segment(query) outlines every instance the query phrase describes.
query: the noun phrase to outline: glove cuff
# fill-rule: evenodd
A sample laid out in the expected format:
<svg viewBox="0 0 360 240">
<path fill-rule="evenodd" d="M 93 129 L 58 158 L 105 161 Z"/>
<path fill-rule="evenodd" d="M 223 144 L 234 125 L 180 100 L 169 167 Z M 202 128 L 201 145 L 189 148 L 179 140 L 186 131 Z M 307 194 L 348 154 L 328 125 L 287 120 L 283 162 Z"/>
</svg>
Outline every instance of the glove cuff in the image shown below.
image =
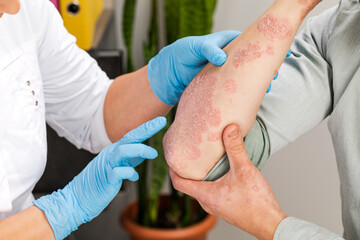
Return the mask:
<svg viewBox="0 0 360 240">
<path fill-rule="evenodd" d="M 82 222 L 78 223 L 73 215 L 74 213 L 73 208 L 67 203 L 67 199 L 72 199 L 68 197 L 69 193 L 69 190 L 67 185 L 63 190 L 59 190 L 49 195 L 44 196 L 34 201 L 33 204 L 44 212 L 48 221 L 52 228 L 56 239 L 63 239 L 67 237 L 70 233 L 78 229 L 78 227 Z"/>
<path fill-rule="evenodd" d="M 164 103 L 172 106 L 177 104 L 180 98 L 181 93 L 175 91 L 176 87 L 172 85 L 170 79 L 173 74 L 170 69 L 166 69 L 158 60 L 160 52 L 157 56 L 154 57 L 149 61 L 147 71 L 150 83 L 151 88 L 157 97 Z"/>
</svg>

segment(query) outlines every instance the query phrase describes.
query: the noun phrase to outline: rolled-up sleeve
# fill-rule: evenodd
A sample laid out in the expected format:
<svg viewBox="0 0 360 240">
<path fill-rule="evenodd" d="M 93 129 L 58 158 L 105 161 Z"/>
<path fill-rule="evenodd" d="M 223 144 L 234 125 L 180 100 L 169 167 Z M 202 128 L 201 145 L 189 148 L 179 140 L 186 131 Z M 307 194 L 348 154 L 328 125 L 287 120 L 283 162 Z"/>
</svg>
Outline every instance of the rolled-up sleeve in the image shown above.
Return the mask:
<svg viewBox="0 0 360 240">
<path fill-rule="evenodd" d="M 46 121 L 59 135 L 64 137 L 71 142 L 77 147 L 86 149 L 94 153 L 98 152 L 103 148 L 111 143 L 106 133 L 103 116 L 103 105 L 106 94 L 109 87 L 112 82 L 100 68 L 95 60 L 90 57 L 86 52 L 77 47 L 75 38 L 68 33 L 58 12 L 50 2 L 45 0 L 37 0 L 42 2 L 43 9 L 37 10 L 41 12 L 43 21 L 38 25 L 38 45 L 39 63 L 43 80 L 44 95 L 46 103 Z"/>
<path fill-rule="evenodd" d="M 258 118 L 262 120 L 268 133 L 270 141 L 270 153 L 274 153 L 296 139 L 316 126 L 330 114 L 333 108 L 332 73 L 332 69 L 327 60 L 327 47 L 329 38 L 331 34 L 332 17 L 336 12 L 336 7 L 317 17 L 310 19 L 306 27 L 295 39 L 291 47 L 292 54 L 284 63 L 279 71 L 279 78 L 272 83 L 272 89 L 270 93 L 265 96 L 258 113 Z"/>
<path fill-rule="evenodd" d="M 7 213 L 12 211 L 12 205 L 10 192 L 8 180 L 6 171 L 4 163 L 4 159 L 8 158 L 7 157 L 5 152 L 0 149 L 0 191 L 1 195 L 0 200 L 0 220 L 4 218 L 4 213 Z"/>
<path fill-rule="evenodd" d="M 272 85 L 272 89 L 265 97 L 260 107 L 256 121 L 260 123 L 254 125 L 245 140 L 251 147 L 247 148 L 249 155 L 258 156 L 267 158 L 274 153 L 313 128 L 326 118 L 331 113 L 333 106 L 332 73 L 332 69 L 327 60 L 327 45 L 331 32 L 332 20 L 337 12 L 337 8 L 332 8 L 318 17 L 313 18 L 308 22 L 307 26 L 295 39 L 291 47 L 292 54 L 284 63 L 280 69 L 278 79 L 273 81 Z M 251 159 L 255 162 L 261 162 L 263 164 L 266 159 Z M 261 154 L 265 152 L 270 154 Z M 264 142 L 260 144 L 257 142 Z M 266 143 L 264 141 L 270 141 Z"/>
<path fill-rule="evenodd" d="M 307 26 L 296 38 L 291 48 L 292 54 L 290 58 L 286 59 L 279 72 L 279 78 L 272 83 L 272 90 L 265 96 L 258 113 L 257 122 L 261 123 L 263 127 L 259 128 L 260 124 L 255 124 L 253 128 L 245 139 L 245 143 L 252 146 L 247 149 L 249 156 L 257 156 L 262 159 L 251 159 L 255 163 L 260 162 L 262 166 L 269 156 L 285 146 L 316 126 L 330 114 L 333 108 L 332 71 L 331 66 L 327 60 L 327 45 L 332 33 L 333 18 L 334 20 L 337 13 L 337 8 L 332 8 L 318 17 L 313 18 L 308 22 Z M 292 217 L 288 217 L 281 222 L 276 231 L 274 239 L 279 240 L 295 240 L 344 239 L 339 236 L 323 228 L 311 223 Z"/>
<path fill-rule="evenodd" d="M 276 240 L 345 240 L 340 236 L 331 232 L 326 229 L 306 221 L 292 217 L 287 217 L 281 222 L 277 228 L 273 239 Z"/>
</svg>

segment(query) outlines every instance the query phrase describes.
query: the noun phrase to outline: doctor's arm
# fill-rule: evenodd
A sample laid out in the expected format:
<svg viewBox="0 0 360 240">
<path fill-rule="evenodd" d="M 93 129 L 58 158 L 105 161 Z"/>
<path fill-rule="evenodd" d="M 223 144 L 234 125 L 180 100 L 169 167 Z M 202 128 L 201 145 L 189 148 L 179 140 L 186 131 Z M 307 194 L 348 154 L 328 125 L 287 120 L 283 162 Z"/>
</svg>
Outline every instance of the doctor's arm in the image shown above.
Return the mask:
<svg viewBox="0 0 360 240">
<path fill-rule="evenodd" d="M 112 141 L 116 141 L 131 129 L 155 117 L 160 115 L 164 116 L 179 100 L 182 93 L 190 82 L 199 71 L 205 66 L 208 61 L 216 65 L 222 65 L 227 59 L 225 52 L 221 49 L 238 36 L 240 32 L 234 31 L 225 31 L 202 36 L 196 36 L 183 38 L 162 49 L 158 55 L 151 59 L 148 65 L 135 72 L 120 76 L 112 83 L 106 95 L 104 106 L 104 121 L 107 134 Z"/>
<path fill-rule="evenodd" d="M 50 225 L 46 217 L 44 212 L 35 206 L 32 206 L 19 213 L 0 221 L 0 240 L 8 240 L 37 239 L 55 239 L 54 234 Z"/>
<path fill-rule="evenodd" d="M 128 133 L 119 141 L 107 147 L 87 165 L 85 169 L 63 188 L 49 195 L 44 196 L 33 202 L 35 206 L 31 206 L 26 210 L 4 220 L 0 221 L 0 239 L 8 240 L 35 239 L 63 239 L 68 236 L 71 232 L 77 230 L 80 225 L 90 221 L 101 213 L 118 193 L 124 180 L 137 181 L 139 177 L 134 168 L 138 165 L 145 159 L 153 159 L 157 157 L 157 151 L 150 147 L 141 143 L 151 137 L 163 128 L 166 124 L 166 119 L 163 117 L 159 117 L 142 125 Z"/>
<path fill-rule="evenodd" d="M 162 49 L 160 53 L 151 60 L 147 66 L 135 72 L 120 76 L 113 81 L 108 78 L 95 61 L 84 51 L 77 47 L 75 38 L 68 33 L 58 12 L 48 1 L 44 2 L 44 16 L 39 23 L 40 27 L 39 40 L 39 61 L 44 82 L 44 90 L 46 105 L 46 122 L 61 135 L 78 147 L 97 152 L 107 145 L 120 139 L 128 131 L 157 116 L 165 115 L 178 101 L 182 92 L 192 79 L 203 67 L 209 61 L 216 65 L 222 65 L 226 60 L 226 53 L 221 49 L 240 34 L 236 31 L 225 31 L 202 36 L 183 38 Z"/>
</svg>

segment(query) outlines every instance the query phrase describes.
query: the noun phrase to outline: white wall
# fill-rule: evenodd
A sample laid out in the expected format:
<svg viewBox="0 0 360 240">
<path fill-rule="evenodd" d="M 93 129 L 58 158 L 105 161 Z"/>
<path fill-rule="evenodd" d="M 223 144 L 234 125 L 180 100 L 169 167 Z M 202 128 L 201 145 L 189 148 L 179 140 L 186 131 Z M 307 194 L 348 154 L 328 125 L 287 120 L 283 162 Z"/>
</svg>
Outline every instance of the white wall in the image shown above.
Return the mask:
<svg viewBox="0 0 360 240">
<path fill-rule="evenodd" d="M 339 234 L 343 231 L 341 220 L 339 182 L 335 158 L 330 136 L 325 121 L 317 127 L 303 136 L 295 142 L 291 144 L 275 154 L 270 158 L 263 171 L 264 176 L 268 179 L 283 210 L 289 215 L 298 217 L 312 222 L 327 228 Z M 272 1 L 264 0 L 240 1 L 218 0 L 213 31 L 219 31 L 229 29 L 244 30 L 253 22 L 271 5 Z M 255 239 L 242 231 L 222 221 L 220 221 L 217 227 L 210 235 L 210 240 L 225 239 Z M 326 0 L 316 7 L 310 15 L 312 16 L 320 14 L 323 11 L 337 4 L 338 0 Z"/>
</svg>

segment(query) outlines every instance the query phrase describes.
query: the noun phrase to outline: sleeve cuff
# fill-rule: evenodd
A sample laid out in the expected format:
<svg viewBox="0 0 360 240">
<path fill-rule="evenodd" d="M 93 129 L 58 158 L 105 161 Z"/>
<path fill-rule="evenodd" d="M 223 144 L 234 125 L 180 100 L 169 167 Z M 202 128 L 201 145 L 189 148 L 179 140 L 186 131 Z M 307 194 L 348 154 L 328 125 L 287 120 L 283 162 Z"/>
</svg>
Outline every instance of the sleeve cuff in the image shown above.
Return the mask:
<svg viewBox="0 0 360 240">
<path fill-rule="evenodd" d="M 0 201 L 0 213 L 8 213 L 12 211 L 12 203 L 11 201 L 9 187 L 8 182 L 6 177 L 6 173 L 0 169 L 0 190 L 1 194 Z M 0 219 L 1 221 L 1 217 L 0 215 Z"/>
<path fill-rule="evenodd" d="M 91 151 L 94 153 L 97 153 L 107 146 L 111 145 L 112 143 L 107 134 L 104 121 L 104 117 L 103 113 L 104 105 L 106 94 L 105 94 L 102 99 L 100 103 L 100 105 L 95 114 L 92 121 L 91 134 L 91 142 L 92 147 Z M 109 81 L 106 92 L 112 83 L 114 81 Z"/>
<path fill-rule="evenodd" d="M 276 240 L 316 240 L 320 239 L 335 240 L 343 240 L 343 238 L 336 234 L 329 231 L 328 230 L 306 221 L 298 219 L 294 217 L 287 217 L 281 222 L 277 228 L 273 239 Z"/>
<path fill-rule="evenodd" d="M 6 157 L 5 153 L 0 150 L 0 190 L 1 194 L 0 201 L 0 221 L 2 218 L 2 213 L 8 213 L 12 211 L 12 202 L 11 200 L 9 186 L 4 164 L 3 160 L 4 156 L 6 159 Z"/>
</svg>

